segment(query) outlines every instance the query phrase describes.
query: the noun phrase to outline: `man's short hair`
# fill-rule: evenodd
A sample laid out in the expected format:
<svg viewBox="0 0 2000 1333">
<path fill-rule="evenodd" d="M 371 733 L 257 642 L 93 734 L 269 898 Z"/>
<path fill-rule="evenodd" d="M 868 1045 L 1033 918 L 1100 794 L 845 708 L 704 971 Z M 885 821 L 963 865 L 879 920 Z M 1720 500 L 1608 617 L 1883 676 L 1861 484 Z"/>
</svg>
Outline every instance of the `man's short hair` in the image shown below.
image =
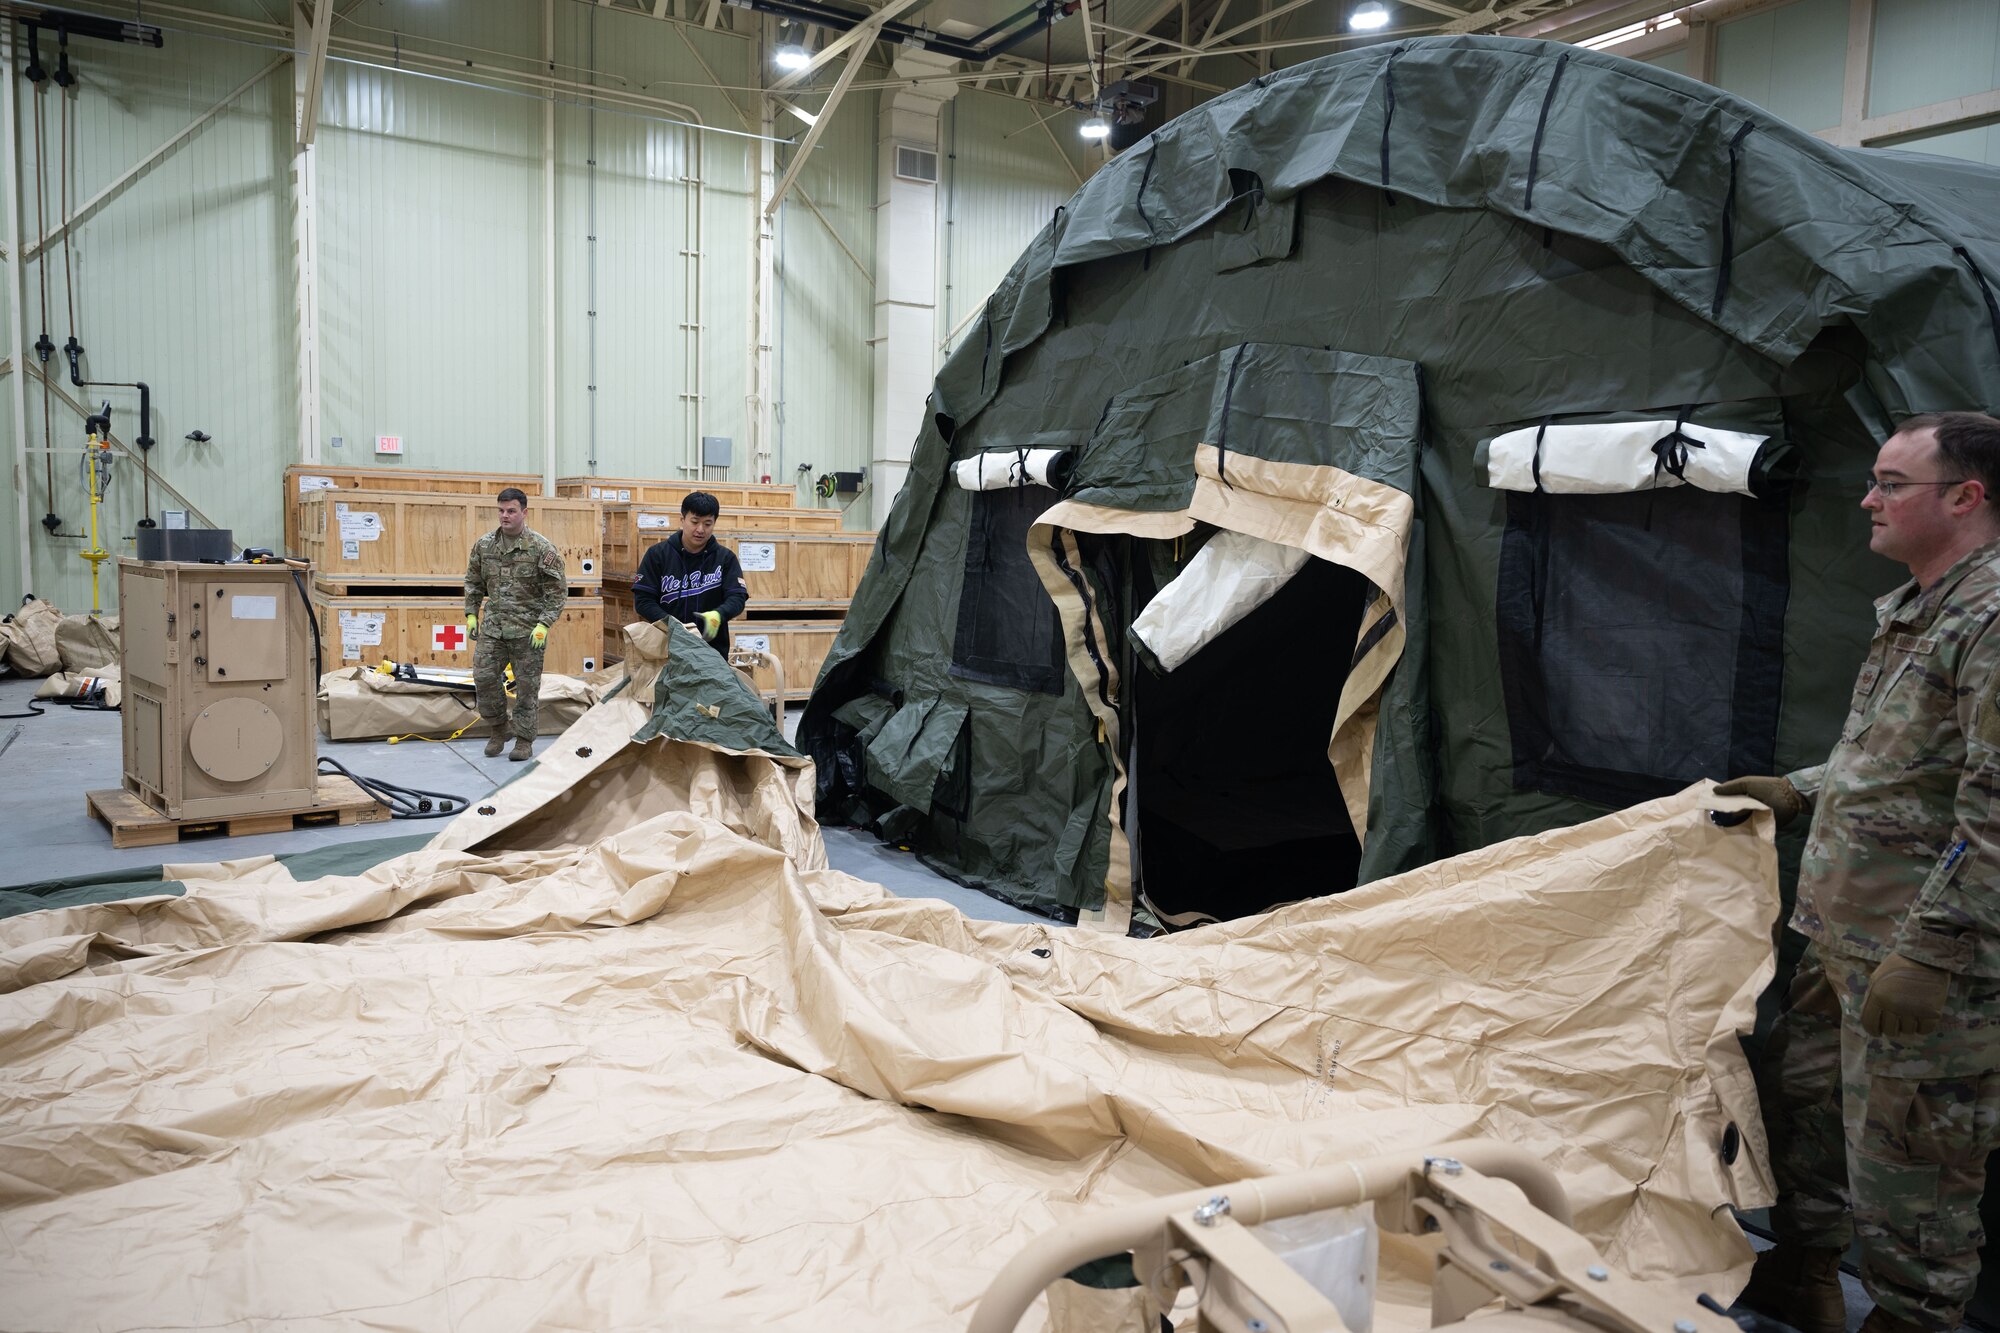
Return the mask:
<svg viewBox="0 0 2000 1333">
<path fill-rule="evenodd" d="M 709 493 L 697 491 L 688 494 L 680 504 L 680 513 L 684 515 L 691 514 L 697 517 L 713 518 L 719 515 L 720 505 L 716 497 Z"/>
<path fill-rule="evenodd" d="M 1981 481 L 1988 502 L 2000 503 L 2000 419 L 1982 413 L 1957 411 L 1921 414 L 1901 422 L 1897 428 L 1898 434 L 1929 429 L 1934 431 L 1941 463 L 1948 476 Z"/>
<path fill-rule="evenodd" d="M 518 502 L 525 510 L 528 498 L 524 491 L 516 487 L 508 487 L 501 490 L 496 498 L 499 503 L 505 503 L 509 501 Z"/>
</svg>

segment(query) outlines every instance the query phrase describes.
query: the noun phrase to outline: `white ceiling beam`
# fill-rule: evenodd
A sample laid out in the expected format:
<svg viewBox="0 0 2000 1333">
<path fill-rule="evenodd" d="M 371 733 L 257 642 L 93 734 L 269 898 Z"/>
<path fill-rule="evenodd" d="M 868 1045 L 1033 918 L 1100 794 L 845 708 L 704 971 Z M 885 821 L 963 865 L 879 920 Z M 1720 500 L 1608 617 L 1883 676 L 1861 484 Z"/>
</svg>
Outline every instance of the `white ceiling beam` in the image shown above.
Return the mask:
<svg viewBox="0 0 2000 1333">
<path fill-rule="evenodd" d="M 791 159 L 784 174 L 763 211 L 765 217 L 772 216 L 783 201 L 806 161 L 810 156 L 869 53 L 871 43 L 864 38 L 854 46 L 847 62 L 819 114 Z M 887 6 L 878 15 L 889 12 Z"/>
<path fill-rule="evenodd" d="M 768 91 L 781 92 L 797 86 L 835 58 L 858 45 L 864 52 L 885 23 L 918 4 L 922 0 L 888 0 L 884 5 L 855 27 L 835 38 L 813 56 L 805 67 L 787 74 L 772 84 Z"/>
<path fill-rule="evenodd" d="M 315 141 L 325 67 L 336 0 L 318 0 L 309 13 L 303 3 L 294 3 L 294 32 L 305 40 L 296 55 L 302 62 L 301 103 L 296 127 L 296 146 L 302 149 Z"/>
</svg>

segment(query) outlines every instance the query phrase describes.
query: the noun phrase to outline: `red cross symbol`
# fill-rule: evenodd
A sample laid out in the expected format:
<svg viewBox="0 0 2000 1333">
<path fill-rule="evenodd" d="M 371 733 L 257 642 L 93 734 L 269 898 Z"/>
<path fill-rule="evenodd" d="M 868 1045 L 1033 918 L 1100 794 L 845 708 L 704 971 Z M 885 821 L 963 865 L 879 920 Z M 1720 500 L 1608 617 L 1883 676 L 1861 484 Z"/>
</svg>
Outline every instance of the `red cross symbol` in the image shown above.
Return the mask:
<svg viewBox="0 0 2000 1333">
<path fill-rule="evenodd" d="M 458 651 L 465 643 L 465 635 L 462 627 L 454 624 L 445 624 L 433 626 L 433 647 L 435 651 L 450 652 Z"/>
</svg>

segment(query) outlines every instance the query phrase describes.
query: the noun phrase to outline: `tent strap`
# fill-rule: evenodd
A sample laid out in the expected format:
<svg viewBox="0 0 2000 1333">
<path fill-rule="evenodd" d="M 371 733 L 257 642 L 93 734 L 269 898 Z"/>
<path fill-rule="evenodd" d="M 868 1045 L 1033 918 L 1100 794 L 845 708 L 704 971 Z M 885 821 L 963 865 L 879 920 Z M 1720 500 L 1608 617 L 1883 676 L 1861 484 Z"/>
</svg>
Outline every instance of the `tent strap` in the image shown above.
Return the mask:
<svg viewBox="0 0 2000 1333">
<path fill-rule="evenodd" d="M 1530 156 L 1525 191 L 1524 210 L 1532 211 L 1534 192 L 1539 172 L 1539 158 L 1554 98 L 1570 55 L 1566 50 L 1558 58 L 1542 103 Z"/>
<path fill-rule="evenodd" d="M 1738 152 L 1741 144 L 1755 128 L 1755 122 L 1746 122 L 1731 139 L 1728 146 L 1729 168 L 1729 181 L 1722 216 L 1722 247 L 1716 289 L 1712 302 L 1711 319 L 1719 318 L 1728 288 L 1733 257 L 1734 237 L 1733 211 L 1737 193 Z"/>
</svg>

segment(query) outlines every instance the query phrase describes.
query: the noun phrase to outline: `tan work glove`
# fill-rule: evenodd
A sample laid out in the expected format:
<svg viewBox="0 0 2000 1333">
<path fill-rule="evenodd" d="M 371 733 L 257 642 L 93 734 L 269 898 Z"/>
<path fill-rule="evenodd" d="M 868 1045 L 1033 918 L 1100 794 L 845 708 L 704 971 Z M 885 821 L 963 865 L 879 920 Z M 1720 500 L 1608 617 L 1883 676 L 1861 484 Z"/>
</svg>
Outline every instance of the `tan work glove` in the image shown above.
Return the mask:
<svg viewBox="0 0 2000 1333">
<path fill-rule="evenodd" d="M 536 623 L 531 630 L 530 638 L 532 646 L 538 650 L 543 649 L 546 645 L 548 634 L 548 627 L 541 623 Z"/>
<path fill-rule="evenodd" d="M 1893 953 L 1875 967 L 1865 997 L 1861 1014 L 1863 1029 L 1872 1036 L 1900 1039 L 1930 1034 L 1938 1028 L 1947 996 L 1950 974 L 1936 967 Z"/>
<path fill-rule="evenodd" d="M 479 616 L 474 613 L 468 613 L 466 618 L 468 639 L 477 640 L 478 634 Z"/>
<path fill-rule="evenodd" d="M 1732 796 L 1745 796 L 1764 804 L 1774 812 L 1779 828 L 1787 825 L 1808 809 L 1805 799 L 1787 778 L 1780 776 L 1744 776 L 1718 784 L 1715 790 L 1717 795 Z"/>
<path fill-rule="evenodd" d="M 721 617 L 718 612 L 711 610 L 698 613 L 698 619 L 701 624 L 704 638 L 712 641 L 717 637 L 722 621 Z"/>
</svg>

